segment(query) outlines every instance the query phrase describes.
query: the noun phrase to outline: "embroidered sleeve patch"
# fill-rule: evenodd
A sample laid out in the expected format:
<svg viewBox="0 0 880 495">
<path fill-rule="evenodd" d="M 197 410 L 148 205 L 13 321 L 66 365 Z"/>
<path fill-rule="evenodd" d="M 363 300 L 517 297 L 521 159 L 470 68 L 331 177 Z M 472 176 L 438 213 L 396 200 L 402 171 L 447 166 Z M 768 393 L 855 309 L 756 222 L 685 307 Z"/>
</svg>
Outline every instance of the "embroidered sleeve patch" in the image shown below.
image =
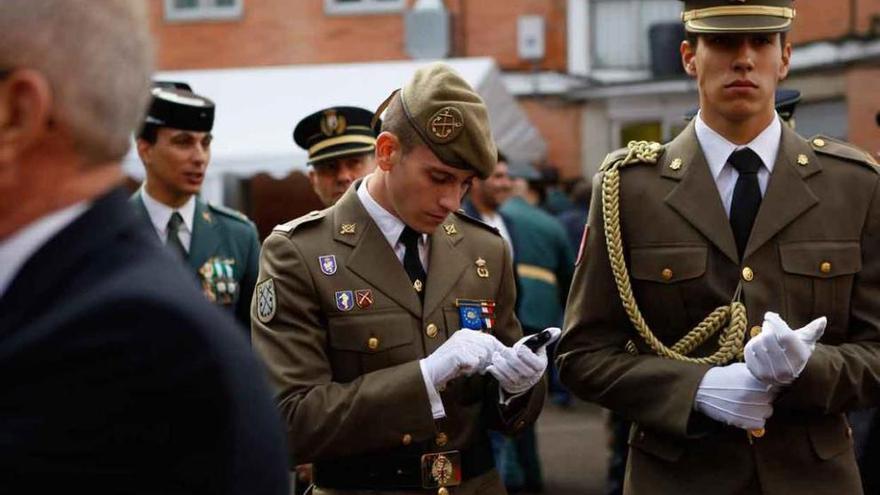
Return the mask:
<svg viewBox="0 0 880 495">
<path fill-rule="evenodd" d="M 274 317 L 276 309 L 276 300 L 274 282 L 271 278 L 256 285 L 256 294 L 257 316 L 259 320 L 264 323 L 270 322 Z"/>
</svg>

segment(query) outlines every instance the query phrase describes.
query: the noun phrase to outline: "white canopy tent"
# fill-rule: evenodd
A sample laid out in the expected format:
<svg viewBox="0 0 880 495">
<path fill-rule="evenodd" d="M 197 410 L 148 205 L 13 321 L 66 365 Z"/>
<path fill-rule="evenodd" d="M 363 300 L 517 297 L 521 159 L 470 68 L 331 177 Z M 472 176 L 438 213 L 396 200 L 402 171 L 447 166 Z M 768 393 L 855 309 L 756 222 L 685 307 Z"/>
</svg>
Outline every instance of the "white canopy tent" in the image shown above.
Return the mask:
<svg viewBox="0 0 880 495">
<path fill-rule="evenodd" d="M 264 172 L 280 178 L 295 170 L 305 168 L 307 156 L 292 140 L 292 131 L 299 119 L 322 108 L 337 105 L 353 105 L 373 110 L 395 89 L 401 87 L 425 61 L 403 61 L 349 64 L 313 65 L 158 72 L 155 80 L 186 81 L 196 92 L 213 100 L 217 106 L 213 132 L 212 157 L 202 195 L 213 202 L 222 202 L 222 176 L 228 174 L 245 177 Z M 539 161 L 546 153 L 546 143 L 502 82 L 499 69 L 491 58 L 469 58 L 444 60 L 478 91 L 488 105 L 493 133 L 500 148 L 511 160 Z M 145 172 L 133 148 L 124 161 L 125 172 L 140 180 Z"/>
</svg>

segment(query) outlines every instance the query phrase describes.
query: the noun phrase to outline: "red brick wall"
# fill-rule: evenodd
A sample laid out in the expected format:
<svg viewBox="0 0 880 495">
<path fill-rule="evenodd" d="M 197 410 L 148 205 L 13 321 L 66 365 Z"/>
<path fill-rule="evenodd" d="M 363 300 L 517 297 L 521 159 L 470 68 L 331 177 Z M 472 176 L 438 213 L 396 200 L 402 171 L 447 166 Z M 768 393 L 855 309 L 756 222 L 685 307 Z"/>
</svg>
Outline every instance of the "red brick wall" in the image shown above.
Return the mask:
<svg viewBox="0 0 880 495">
<path fill-rule="evenodd" d="M 856 14 L 855 34 L 861 36 L 866 35 L 870 29 L 872 16 L 880 16 L 880 0 L 800 0 L 795 2 L 797 14 L 791 40 L 795 45 L 825 39 L 838 39 L 853 34 L 852 15 Z"/>
<path fill-rule="evenodd" d="M 871 153 L 876 159 L 880 160 L 880 129 L 875 120 L 875 116 L 880 110 L 880 94 L 877 90 L 877 84 L 880 79 L 880 67 L 870 68 L 852 68 L 846 75 L 847 88 L 846 92 L 849 122 L 849 140 L 853 143 Z"/>
<path fill-rule="evenodd" d="M 164 0 L 149 0 L 151 9 L 151 24 L 159 45 L 158 66 L 163 70 L 322 63 L 359 62 L 406 59 L 404 17 L 402 13 L 375 15 L 325 15 L 323 0 L 245 0 L 243 18 L 227 21 L 168 22 L 164 19 Z M 564 71 L 566 66 L 565 35 L 565 0 L 445 0 L 451 15 L 453 56 L 493 56 L 506 69 L 526 69 L 532 67 L 518 59 L 516 49 L 517 19 L 519 15 L 536 14 L 546 16 L 546 57 L 540 68 Z"/>
<path fill-rule="evenodd" d="M 557 168 L 561 178 L 566 179 L 582 176 L 581 138 L 581 120 L 583 109 L 583 104 L 571 102 L 556 98 L 543 97 L 545 98 L 524 98 L 519 100 L 531 121 L 539 130 L 548 146 L 547 163 Z"/>
</svg>

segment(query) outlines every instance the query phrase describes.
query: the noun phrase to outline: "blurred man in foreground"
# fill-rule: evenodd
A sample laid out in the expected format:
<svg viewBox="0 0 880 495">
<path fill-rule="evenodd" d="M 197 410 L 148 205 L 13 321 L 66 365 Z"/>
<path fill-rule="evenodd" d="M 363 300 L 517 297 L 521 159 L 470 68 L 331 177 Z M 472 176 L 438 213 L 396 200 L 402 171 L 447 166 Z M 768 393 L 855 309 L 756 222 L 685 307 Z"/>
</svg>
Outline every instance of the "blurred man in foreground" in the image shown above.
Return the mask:
<svg viewBox="0 0 880 495">
<path fill-rule="evenodd" d="M 260 369 L 231 320 L 206 302 L 129 207 L 120 164 L 148 100 L 151 53 L 144 2 L 131 0 L 4 0 L 0 5 L 0 388 L 0 486 L 8 493 L 159 493 L 286 494 L 287 487 L 283 438 Z"/>
</svg>

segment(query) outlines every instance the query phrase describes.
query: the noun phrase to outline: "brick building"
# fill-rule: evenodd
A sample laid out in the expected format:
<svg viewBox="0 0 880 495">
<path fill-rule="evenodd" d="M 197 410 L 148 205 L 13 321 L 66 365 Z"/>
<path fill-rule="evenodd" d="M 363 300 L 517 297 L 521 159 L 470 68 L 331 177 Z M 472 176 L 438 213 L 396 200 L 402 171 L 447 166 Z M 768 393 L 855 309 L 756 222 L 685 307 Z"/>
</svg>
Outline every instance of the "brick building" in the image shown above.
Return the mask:
<svg viewBox="0 0 880 495">
<path fill-rule="evenodd" d="M 673 34 L 682 3 L 677 0 L 146 0 L 150 3 L 152 26 L 159 39 L 159 67 L 163 70 L 195 69 L 410 60 L 407 38 L 407 13 L 417 6 L 441 7 L 446 19 L 447 57 L 492 57 L 503 71 L 504 81 L 547 143 L 546 163 L 558 168 L 565 178 L 591 173 L 604 154 L 631 138 L 669 139 L 683 124 L 682 115 L 697 104 L 694 84 L 676 70 L 678 35 Z M 803 91 L 803 102 L 796 115 L 799 130 L 806 135 L 819 131 L 851 140 L 874 153 L 880 151 L 880 134 L 873 117 L 880 108 L 880 40 L 880 0 L 797 0 L 798 18 L 790 39 L 796 45 L 792 74 L 785 86 Z M 530 50 L 529 42 L 544 50 Z"/>
</svg>

